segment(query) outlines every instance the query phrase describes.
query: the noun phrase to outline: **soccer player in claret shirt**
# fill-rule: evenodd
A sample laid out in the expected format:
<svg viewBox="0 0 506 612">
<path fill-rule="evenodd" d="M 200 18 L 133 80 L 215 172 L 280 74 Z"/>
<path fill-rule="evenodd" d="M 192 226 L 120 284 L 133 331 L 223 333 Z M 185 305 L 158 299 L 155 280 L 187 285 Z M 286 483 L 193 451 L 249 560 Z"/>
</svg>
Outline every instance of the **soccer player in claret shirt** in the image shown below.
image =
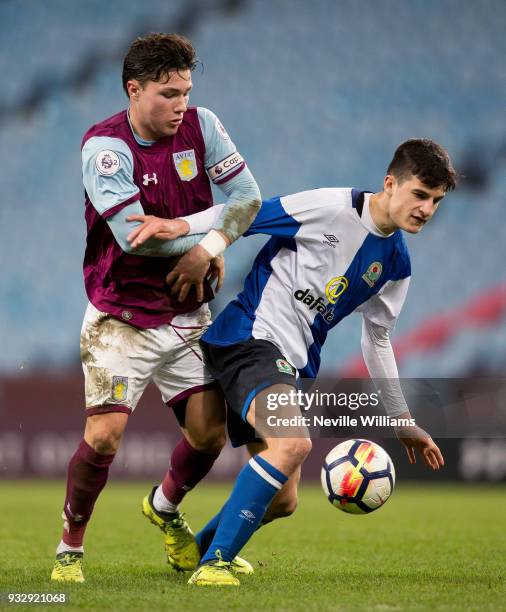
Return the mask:
<svg viewBox="0 0 506 612">
<path fill-rule="evenodd" d="M 81 358 L 85 376 L 86 422 L 84 437 L 68 465 L 67 488 L 63 514 L 64 528 L 51 578 L 55 580 L 82 582 L 83 537 L 96 500 L 106 483 L 109 471 L 126 425 L 149 381 L 155 381 L 166 404 L 174 409 L 184 435 L 172 453 L 170 467 L 162 482 L 142 502 L 143 513 L 164 532 L 168 561 L 178 569 L 194 569 L 201 557 L 192 533 L 177 507 L 185 494 L 209 472 L 225 441 L 225 414 L 222 396 L 203 362 L 198 339 L 211 321 L 207 303 L 213 296 L 209 279 L 217 279 L 217 289 L 223 280 L 223 250 L 249 227 L 262 202 L 254 179 L 218 118 L 209 109 L 188 107 L 196 52 L 188 40 L 178 35 L 154 34 L 134 40 L 123 62 L 123 86 L 130 102 L 129 108 L 92 126 L 85 134 L 82 144 L 82 167 L 85 190 L 85 214 L 88 232 L 84 266 L 85 287 L 89 301 L 81 331 Z M 212 206 L 211 179 L 228 199 L 217 220 L 205 235 L 188 237 L 175 242 L 142 238 L 146 229 L 158 228 L 157 217 L 175 217 L 202 211 Z M 237 559 L 237 571 L 252 571 L 248 564 Z M 167 258 L 186 253 L 175 265 Z"/>
<path fill-rule="evenodd" d="M 234 446 L 248 444 L 252 457 L 239 474 L 231 495 L 222 509 L 196 536 L 202 555 L 200 565 L 189 581 L 196 586 L 240 584 L 230 564 L 258 527 L 272 518 L 270 511 L 273 501 L 295 510 L 300 467 L 312 446 L 304 425 L 287 428 L 281 438 L 278 426 L 268 424 L 267 395 L 292 392 L 301 378 L 316 378 L 320 364 L 320 352 L 329 330 L 354 311 L 363 315 L 362 350 L 371 378 L 382 380 L 383 403 L 390 417 L 411 418 L 400 387 L 395 359 L 389 338 L 406 296 L 411 273 L 410 258 L 400 229 L 416 235 L 432 217 L 446 192 L 455 188 L 456 175 L 446 151 L 429 139 L 412 139 L 398 146 L 378 194 L 349 188 L 318 189 L 265 201 L 246 235 L 262 233 L 272 236 L 258 255 L 238 297 L 227 306 L 203 336 L 201 342 L 207 365 L 223 390 L 227 402 L 229 435 Z M 398 438 L 405 446 L 410 462 L 414 464 L 416 448 L 429 468 L 437 469 L 445 463 L 439 449 L 430 436 L 416 425 L 395 430 Z M 173 237 L 211 227 L 220 210 L 215 208 L 185 219 L 165 223 L 164 230 Z M 291 419 L 301 414 L 299 405 L 278 406 L 275 417 Z"/>
</svg>

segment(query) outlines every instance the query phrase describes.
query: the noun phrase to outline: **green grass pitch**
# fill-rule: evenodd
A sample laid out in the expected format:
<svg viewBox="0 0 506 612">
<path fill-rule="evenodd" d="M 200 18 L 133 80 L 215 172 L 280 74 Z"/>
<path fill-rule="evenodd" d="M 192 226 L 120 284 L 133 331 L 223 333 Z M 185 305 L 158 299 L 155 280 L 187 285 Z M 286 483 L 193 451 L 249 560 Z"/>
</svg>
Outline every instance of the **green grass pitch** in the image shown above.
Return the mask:
<svg viewBox="0 0 506 612">
<path fill-rule="evenodd" d="M 186 586 L 188 575 L 172 572 L 165 563 L 161 533 L 140 514 L 140 501 L 152 485 L 109 483 L 99 499 L 87 533 L 84 584 L 61 587 L 48 581 L 61 527 L 60 517 L 64 483 L 4 482 L 0 484 L 0 592 L 4 593 L 0 609 L 55 609 L 56 605 L 7 605 L 6 592 L 41 593 L 65 591 L 69 601 L 63 609 L 120 610 L 318 610 L 506 610 L 505 566 L 506 554 L 506 495 L 503 486 L 433 486 L 400 484 L 385 507 L 368 516 L 350 516 L 331 508 L 317 484 L 301 486 L 300 505 L 295 515 L 261 529 L 242 553 L 256 568 L 255 576 L 243 577 L 239 589 L 206 589 Z M 183 507 L 192 526 L 197 528 L 216 511 L 226 497 L 229 486 L 203 484 L 188 496 Z"/>
</svg>

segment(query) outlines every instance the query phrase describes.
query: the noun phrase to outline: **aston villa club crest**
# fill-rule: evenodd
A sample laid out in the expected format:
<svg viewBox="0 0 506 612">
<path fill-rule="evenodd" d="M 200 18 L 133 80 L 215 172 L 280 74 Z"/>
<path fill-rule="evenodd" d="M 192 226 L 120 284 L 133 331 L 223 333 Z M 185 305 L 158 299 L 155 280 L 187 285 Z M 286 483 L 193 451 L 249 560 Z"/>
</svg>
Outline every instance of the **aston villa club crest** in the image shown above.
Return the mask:
<svg viewBox="0 0 506 612">
<path fill-rule="evenodd" d="M 128 384 L 128 377 L 113 376 L 112 385 L 112 397 L 113 401 L 117 402 L 121 402 L 126 400 L 127 396 Z"/>
<path fill-rule="evenodd" d="M 372 288 L 375 284 L 381 275 L 382 271 L 382 264 L 379 262 L 373 262 L 368 268 L 366 272 L 362 275 L 362 279 Z"/>
<path fill-rule="evenodd" d="M 183 181 L 190 181 L 198 175 L 198 170 L 195 156 L 195 152 L 192 148 L 191 150 L 173 153 L 173 158 L 176 169 L 179 176 Z"/>
</svg>

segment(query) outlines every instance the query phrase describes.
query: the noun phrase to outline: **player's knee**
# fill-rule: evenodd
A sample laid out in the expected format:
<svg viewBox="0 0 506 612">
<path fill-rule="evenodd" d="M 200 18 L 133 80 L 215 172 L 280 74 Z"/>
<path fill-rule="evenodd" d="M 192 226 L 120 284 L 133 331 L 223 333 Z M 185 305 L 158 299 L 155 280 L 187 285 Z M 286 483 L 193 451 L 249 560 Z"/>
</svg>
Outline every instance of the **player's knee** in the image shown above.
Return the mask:
<svg viewBox="0 0 506 612">
<path fill-rule="evenodd" d="M 206 431 L 200 432 L 197 434 L 193 433 L 188 440 L 192 447 L 201 452 L 216 454 L 214 453 L 220 453 L 226 443 L 226 435 L 224 427 L 217 427 Z"/>
<path fill-rule="evenodd" d="M 279 449 L 280 451 L 285 457 L 290 458 L 292 463 L 297 466 L 302 464 L 310 452 L 312 447 L 311 439 L 307 438 L 299 438 L 295 439 L 287 439 L 280 442 Z"/>
<path fill-rule="evenodd" d="M 97 453 L 105 455 L 115 454 L 119 447 L 122 435 L 122 432 L 112 431 L 100 431 L 100 430 L 92 433 L 89 437 L 88 442 Z"/>
<path fill-rule="evenodd" d="M 87 418 L 84 436 L 85 440 L 97 453 L 107 455 L 116 453 L 119 447 L 120 441 L 128 420 L 128 415 L 123 413 L 103 413 L 105 414 L 94 415 Z"/>
</svg>

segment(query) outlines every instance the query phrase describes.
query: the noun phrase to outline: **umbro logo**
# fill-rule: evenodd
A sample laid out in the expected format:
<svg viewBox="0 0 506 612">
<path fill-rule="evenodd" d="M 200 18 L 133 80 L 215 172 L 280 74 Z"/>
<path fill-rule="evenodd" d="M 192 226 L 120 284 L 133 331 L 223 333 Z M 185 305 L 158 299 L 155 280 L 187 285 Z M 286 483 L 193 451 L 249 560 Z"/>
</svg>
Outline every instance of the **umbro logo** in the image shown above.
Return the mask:
<svg viewBox="0 0 506 612">
<path fill-rule="evenodd" d="M 332 248 L 336 248 L 336 244 L 339 243 L 339 240 L 335 235 L 331 234 L 323 234 L 325 238 L 326 239 L 321 242 L 325 245 L 332 247 Z"/>
<path fill-rule="evenodd" d="M 154 182 L 155 186 L 158 182 L 158 181 L 156 173 L 153 173 L 152 177 L 151 178 L 149 174 L 144 174 L 143 177 L 143 184 L 144 186 L 148 186 L 150 182 Z"/>
<path fill-rule="evenodd" d="M 240 511 L 240 518 L 246 519 L 248 522 L 253 523 L 254 519 L 256 518 L 254 513 L 249 510 L 245 509 L 244 509 Z"/>
</svg>

